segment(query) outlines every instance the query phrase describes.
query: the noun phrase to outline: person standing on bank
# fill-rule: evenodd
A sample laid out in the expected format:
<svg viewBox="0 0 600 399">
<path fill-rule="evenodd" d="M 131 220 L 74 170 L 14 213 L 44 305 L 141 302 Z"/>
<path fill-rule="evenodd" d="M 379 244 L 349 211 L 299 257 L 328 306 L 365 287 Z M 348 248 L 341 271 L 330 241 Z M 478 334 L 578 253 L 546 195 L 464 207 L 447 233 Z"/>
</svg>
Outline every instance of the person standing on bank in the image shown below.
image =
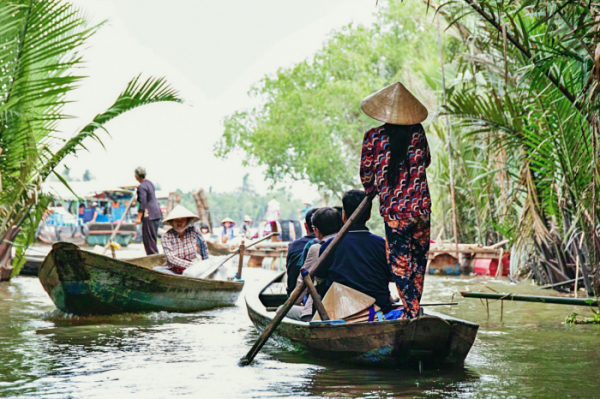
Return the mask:
<svg viewBox="0 0 600 399">
<path fill-rule="evenodd" d="M 153 183 L 146 179 L 146 170 L 142 167 L 135 168 L 135 178 L 140 183 L 137 189 L 138 213 L 135 222 L 136 225 L 142 224 L 142 237 L 145 250 L 147 255 L 158 254 L 157 241 L 157 233 L 162 215 L 158 202 L 155 195 L 155 189 Z"/>
<path fill-rule="evenodd" d="M 427 109 L 398 81 L 370 95 L 361 102 L 361 108 L 365 114 L 385 124 L 367 131 L 364 137 L 360 169 L 361 180 L 367 194 L 379 194 L 380 204 L 380 211 L 385 223 L 387 260 L 404 306 L 403 318 L 417 318 L 423 289 L 424 277 L 430 241 L 430 223 L 431 203 L 426 174 L 426 168 L 430 165 L 431 159 L 425 132 L 421 123 L 428 117 Z"/>
</svg>

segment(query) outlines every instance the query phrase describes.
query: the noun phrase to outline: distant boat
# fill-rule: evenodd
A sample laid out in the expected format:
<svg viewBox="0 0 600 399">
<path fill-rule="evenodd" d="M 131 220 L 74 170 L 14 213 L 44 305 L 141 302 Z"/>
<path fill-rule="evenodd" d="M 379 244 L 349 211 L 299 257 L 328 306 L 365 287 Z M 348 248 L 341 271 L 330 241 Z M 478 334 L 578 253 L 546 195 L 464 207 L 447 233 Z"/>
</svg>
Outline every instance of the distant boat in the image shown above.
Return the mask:
<svg viewBox="0 0 600 399">
<path fill-rule="evenodd" d="M 45 259 L 39 272 L 39 278 L 44 288 L 58 308 L 65 312 L 80 315 L 106 315 L 110 314 L 164 311 L 173 312 L 194 312 L 214 308 L 234 305 L 244 285 L 242 282 L 201 279 L 163 273 L 151 269 L 155 266 L 164 264 L 165 259 L 164 255 L 154 255 L 125 261 L 85 251 L 72 244 L 66 243 L 57 243 Z"/>
<path fill-rule="evenodd" d="M 415 366 L 421 363 L 423 367 L 441 367 L 458 368 L 462 366 L 473 344 L 479 325 L 438 313 L 427 311 L 425 315 L 411 320 L 397 320 L 335 324 L 302 322 L 284 318 L 275 331 L 274 335 L 309 352 L 314 356 L 355 363 L 377 364 L 396 367 Z M 283 273 L 261 290 L 246 293 L 246 302 L 249 317 L 260 332 L 270 323 L 276 314 L 275 309 L 287 300 L 283 280 Z"/>
</svg>

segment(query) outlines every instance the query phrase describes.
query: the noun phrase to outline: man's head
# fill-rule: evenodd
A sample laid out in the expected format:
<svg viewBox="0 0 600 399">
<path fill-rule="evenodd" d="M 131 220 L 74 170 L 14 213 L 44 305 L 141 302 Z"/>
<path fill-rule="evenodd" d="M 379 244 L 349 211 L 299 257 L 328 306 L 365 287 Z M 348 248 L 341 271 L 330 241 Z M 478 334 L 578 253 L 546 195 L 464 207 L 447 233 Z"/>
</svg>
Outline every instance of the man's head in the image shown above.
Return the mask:
<svg viewBox="0 0 600 399">
<path fill-rule="evenodd" d="M 140 182 L 144 180 L 146 176 L 146 172 L 145 168 L 141 167 L 137 167 L 134 172 L 135 178 L 138 182 Z"/>
<path fill-rule="evenodd" d="M 319 210 L 319 208 L 313 208 L 309 210 L 308 210 L 305 216 L 305 226 L 307 233 L 311 234 L 315 232 L 314 231 L 312 223 L 312 218 L 313 214 Z"/>
<path fill-rule="evenodd" d="M 327 236 L 333 234 L 337 233 L 341 228 L 343 224 L 342 220 L 339 214 L 335 209 L 326 207 L 328 208 L 320 208 L 312 217 L 312 224 L 314 228 L 315 235 L 320 239 L 322 239 Z"/>
<path fill-rule="evenodd" d="M 346 222 L 351 216 L 366 196 L 365 192 L 361 190 L 350 190 L 344 194 L 342 201 L 343 205 L 343 221 Z M 370 218 L 372 206 L 372 204 L 370 203 L 362 217 L 358 219 L 356 219 L 355 224 L 358 225 L 365 225 Z"/>
</svg>

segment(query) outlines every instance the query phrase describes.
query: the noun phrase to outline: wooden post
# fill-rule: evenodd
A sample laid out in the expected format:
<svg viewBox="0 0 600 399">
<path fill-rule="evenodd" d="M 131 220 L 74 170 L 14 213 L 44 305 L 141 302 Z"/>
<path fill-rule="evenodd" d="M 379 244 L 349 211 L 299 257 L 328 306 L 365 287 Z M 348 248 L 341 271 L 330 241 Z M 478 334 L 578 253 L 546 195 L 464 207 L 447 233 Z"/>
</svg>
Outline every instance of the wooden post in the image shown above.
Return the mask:
<svg viewBox="0 0 600 399">
<path fill-rule="evenodd" d="M 306 285 L 316 307 L 320 317 L 322 321 L 326 321 L 330 320 L 328 315 L 312 281 L 310 274 L 307 270 L 302 270 L 301 273 L 305 285 Z"/>
<path fill-rule="evenodd" d="M 120 229 L 121 226 L 125 218 L 128 214 L 129 210 L 133 203 L 136 199 L 136 194 L 132 193 L 133 195 L 116 227 L 109 239 L 109 243 L 105 246 L 102 254 L 104 255 L 109 247 L 110 247 L 113 240 L 116 235 Z M 114 253 L 114 248 L 113 251 Z"/>
<path fill-rule="evenodd" d="M 306 286 L 303 280 L 300 284 L 298 284 L 286 302 L 279 309 L 271 322 L 265 328 L 248 353 L 238 363 L 242 366 L 250 364 L 254 358 L 270 337 L 285 316 L 303 292 Z M 310 276 L 314 275 L 318 270 L 329 258 L 344 238 L 348 232 L 350 227 L 357 218 L 361 217 L 373 200 L 373 196 L 366 196 L 362 202 L 335 237 L 331 243 L 321 255 L 311 271 Z"/>
<path fill-rule="evenodd" d="M 239 248 L 239 261 L 238 266 L 237 279 L 242 279 L 242 275 L 243 261 L 245 247 L 244 242 L 244 240 L 243 239 Z"/>
<path fill-rule="evenodd" d="M 455 192 L 453 170 L 452 150 L 451 141 L 451 130 L 448 116 L 446 116 L 445 121 L 447 133 L 447 148 L 449 160 L 449 170 L 450 190 L 452 207 L 453 221 L 453 229 L 455 240 L 455 249 L 459 263 L 461 255 L 458 251 L 458 241 L 457 218 L 457 213 L 455 196 Z M 446 102 L 446 98 L 445 77 L 443 55 L 443 47 L 441 39 L 439 19 L 437 21 L 437 27 L 441 73 L 442 82 L 443 106 Z"/>
</svg>

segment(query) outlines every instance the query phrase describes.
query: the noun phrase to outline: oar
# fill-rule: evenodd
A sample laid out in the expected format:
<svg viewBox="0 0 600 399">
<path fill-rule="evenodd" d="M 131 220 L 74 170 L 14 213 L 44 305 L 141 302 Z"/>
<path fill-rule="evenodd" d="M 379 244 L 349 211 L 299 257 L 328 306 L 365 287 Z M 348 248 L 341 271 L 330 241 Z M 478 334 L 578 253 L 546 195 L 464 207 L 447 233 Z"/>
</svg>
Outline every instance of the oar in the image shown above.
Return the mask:
<svg viewBox="0 0 600 399">
<path fill-rule="evenodd" d="M 222 266 L 228 261 L 234 257 L 239 253 L 240 253 L 240 248 L 238 248 L 233 252 L 224 260 L 218 265 L 206 271 L 203 275 L 208 276 L 211 274 L 220 267 Z M 271 233 L 253 242 L 248 245 L 244 246 L 244 250 L 246 250 L 251 247 L 275 235 L 278 235 L 278 233 Z M 240 276 L 236 278 L 240 279 Z M 241 268 L 241 266 L 238 267 Z M 211 272 L 209 273 L 206 272 Z"/>
<path fill-rule="evenodd" d="M 239 365 L 244 366 L 250 364 L 254 358 L 264 345 L 297 300 L 303 292 L 306 287 L 304 281 L 298 284 L 285 303 L 276 314 L 271 322 L 266 327 L 261 334 L 248 353 L 240 360 Z M 345 224 L 317 261 L 310 274 L 311 277 L 317 272 L 321 265 L 325 263 L 343 239 L 356 219 L 360 217 L 365 212 L 367 208 L 372 202 L 373 196 L 366 196 L 359 206 Z"/>
<path fill-rule="evenodd" d="M 129 210 L 136 198 L 136 194 L 133 194 L 132 198 L 128 204 L 123 214 L 116 227 L 116 228 L 111 235 L 109 239 L 108 243 L 104 248 L 103 252 L 101 253 L 104 255 L 110 246 L 113 241 L 114 238 L 119 231 L 122 224 L 125 218 L 129 212 Z"/>
</svg>

